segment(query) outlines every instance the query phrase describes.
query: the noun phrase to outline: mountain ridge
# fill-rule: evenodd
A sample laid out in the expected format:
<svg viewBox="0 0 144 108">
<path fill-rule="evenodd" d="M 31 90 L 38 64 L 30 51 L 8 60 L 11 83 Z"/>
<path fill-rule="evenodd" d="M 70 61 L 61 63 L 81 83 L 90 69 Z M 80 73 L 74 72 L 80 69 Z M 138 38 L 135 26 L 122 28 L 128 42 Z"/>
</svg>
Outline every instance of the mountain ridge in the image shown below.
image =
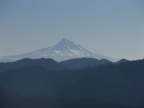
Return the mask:
<svg viewBox="0 0 144 108">
<path fill-rule="evenodd" d="M 24 106 L 22 105 L 31 106 L 32 103 L 40 102 L 40 105 L 49 105 L 53 102 L 47 100 L 55 100 L 51 108 L 55 108 L 54 104 L 55 106 L 57 103 L 58 107 L 69 108 L 71 107 L 62 107 L 68 102 L 66 101 L 70 99 L 70 103 L 78 107 L 77 105 L 86 108 L 90 105 L 100 108 L 107 108 L 108 104 L 105 105 L 105 102 L 112 103 L 114 104 L 110 104 L 111 108 L 124 108 L 123 105 L 126 108 L 143 108 L 144 92 L 143 84 L 144 80 L 144 60 L 139 60 L 135 61 L 131 61 L 125 62 L 118 64 L 114 64 L 106 65 L 99 67 L 93 67 L 77 70 L 55 71 L 51 71 L 47 70 L 41 66 L 33 66 L 12 70 L 10 70 L 0 74 L 0 100 L 6 104 L 3 106 L 10 105 L 14 106 L 17 105 Z M 27 101 L 23 101 L 23 97 L 26 97 Z M 12 99 L 7 101 L 3 99 Z M 10 107 L 1 107 L 4 108 L 12 108 Z M 91 103 L 92 99 L 94 99 L 93 103 Z M 86 103 L 88 106 L 84 107 Z M 77 99 L 81 99 L 78 102 Z M 16 101 L 20 99 L 22 101 Z M 58 100 L 64 100 L 62 101 L 56 101 Z M 16 104 L 10 104 L 14 102 Z M 83 104 L 77 104 L 81 102 Z M 100 99 L 101 101 L 96 102 Z M 20 107 L 23 108 L 28 108 L 26 107 Z M 58 104 L 60 103 L 65 103 L 63 104 Z M 40 108 L 39 106 L 35 108 Z M 73 102 L 71 99 L 74 99 Z M 15 96 L 16 98 L 12 97 Z M 23 104 L 20 103 L 23 102 Z M 92 108 L 94 107 L 89 107 Z"/>
<path fill-rule="evenodd" d="M 101 65 L 111 64 L 113 63 L 109 61 L 104 59 L 100 60 L 99 60 L 92 58 L 81 58 L 66 60 L 68 61 L 57 62 L 54 60 L 49 58 L 47 59 L 43 58 L 39 59 L 34 59 L 24 58 L 26 59 L 22 59 L 14 62 L 2 63 L 0 63 L 0 73 L 10 70 L 19 69 L 19 68 L 23 68 L 31 66 L 42 66 L 46 68 L 48 70 L 58 71 L 65 70 L 76 69 L 80 69 L 90 67 Z"/>
</svg>

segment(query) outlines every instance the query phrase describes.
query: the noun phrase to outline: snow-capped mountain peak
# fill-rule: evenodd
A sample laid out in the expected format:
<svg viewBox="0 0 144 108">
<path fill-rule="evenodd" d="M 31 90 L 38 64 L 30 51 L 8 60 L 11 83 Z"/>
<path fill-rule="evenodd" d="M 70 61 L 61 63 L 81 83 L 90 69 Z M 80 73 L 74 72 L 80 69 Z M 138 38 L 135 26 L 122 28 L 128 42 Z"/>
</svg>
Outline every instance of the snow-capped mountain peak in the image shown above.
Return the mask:
<svg viewBox="0 0 144 108">
<path fill-rule="evenodd" d="M 8 59 L 12 61 L 18 60 L 24 58 L 29 58 L 33 59 L 40 58 L 51 58 L 57 61 L 62 61 L 75 58 L 83 58 L 81 57 L 91 58 L 102 59 L 103 57 L 104 56 L 100 56 L 91 52 L 84 48 L 80 45 L 78 45 L 71 41 L 65 38 L 64 38 L 59 42 L 57 42 L 59 43 L 55 45 L 50 47 L 41 49 L 36 51 L 24 54 L 13 56 L 0 57 L 0 59 Z"/>
<path fill-rule="evenodd" d="M 75 43 L 65 38 L 64 38 L 56 45 L 64 45 L 75 44 Z"/>
<path fill-rule="evenodd" d="M 54 46 L 54 48 L 61 50 L 62 50 L 69 47 L 69 48 L 76 49 L 77 47 L 77 45 L 73 42 L 65 38 L 63 39 L 59 42 L 59 43 Z"/>
</svg>

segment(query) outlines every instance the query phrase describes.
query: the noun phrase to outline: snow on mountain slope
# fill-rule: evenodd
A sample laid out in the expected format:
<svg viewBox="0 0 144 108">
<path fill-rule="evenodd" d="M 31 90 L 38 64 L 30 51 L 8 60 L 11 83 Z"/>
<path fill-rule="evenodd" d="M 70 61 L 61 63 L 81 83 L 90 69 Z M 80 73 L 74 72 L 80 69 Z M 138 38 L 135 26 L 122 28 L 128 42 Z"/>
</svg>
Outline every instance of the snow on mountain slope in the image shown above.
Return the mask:
<svg viewBox="0 0 144 108">
<path fill-rule="evenodd" d="M 10 56 L 0 57 L 0 61 L 1 61 L 5 59 L 12 61 L 14 61 L 24 58 L 29 58 L 33 59 L 40 58 L 51 58 L 57 61 L 62 61 L 75 58 L 80 58 L 85 57 L 92 58 L 101 59 L 105 57 L 107 59 L 108 57 L 98 54 L 95 54 L 82 47 L 81 45 L 77 45 L 73 42 L 65 38 L 63 39 L 57 44 L 53 46 L 46 48 L 41 49 L 36 51 L 24 54 L 14 56 Z"/>
</svg>

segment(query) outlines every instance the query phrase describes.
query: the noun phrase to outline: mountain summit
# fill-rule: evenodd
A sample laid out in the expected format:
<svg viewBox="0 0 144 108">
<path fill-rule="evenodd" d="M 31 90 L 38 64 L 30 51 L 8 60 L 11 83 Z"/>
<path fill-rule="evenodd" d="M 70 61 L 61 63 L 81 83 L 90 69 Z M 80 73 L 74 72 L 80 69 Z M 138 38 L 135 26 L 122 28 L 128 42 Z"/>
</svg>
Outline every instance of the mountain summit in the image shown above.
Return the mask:
<svg viewBox="0 0 144 108">
<path fill-rule="evenodd" d="M 56 45 L 75 45 L 75 43 L 65 38 L 64 38 Z"/>
<path fill-rule="evenodd" d="M 5 60 L 14 61 L 25 58 L 37 59 L 38 58 L 51 58 L 57 61 L 62 61 L 75 58 L 83 58 L 81 57 L 92 58 L 100 59 L 104 58 L 108 59 L 107 57 L 99 54 L 95 54 L 90 51 L 89 51 L 81 46 L 82 45 L 78 45 L 71 41 L 65 38 L 63 39 L 57 44 L 53 46 L 47 48 L 43 48 L 39 50 L 32 52 L 24 54 L 14 56 L 10 56 L 0 57 L 1 62 L 3 60 Z"/>
<path fill-rule="evenodd" d="M 77 49 L 78 47 L 75 43 L 65 38 L 63 39 L 56 45 L 53 47 L 59 50 L 65 50 L 63 49 L 68 48 Z"/>
</svg>

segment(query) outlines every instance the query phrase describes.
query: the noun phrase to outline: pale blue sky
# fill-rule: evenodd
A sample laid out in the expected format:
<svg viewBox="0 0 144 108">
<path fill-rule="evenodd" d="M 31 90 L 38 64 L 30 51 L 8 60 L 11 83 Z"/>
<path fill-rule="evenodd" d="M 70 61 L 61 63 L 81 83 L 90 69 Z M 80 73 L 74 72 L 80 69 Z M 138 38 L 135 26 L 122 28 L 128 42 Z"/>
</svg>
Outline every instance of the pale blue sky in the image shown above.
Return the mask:
<svg viewBox="0 0 144 108">
<path fill-rule="evenodd" d="M 0 56 L 20 54 L 37 50 L 44 47 L 48 47 L 54 45 L 64 37 L 75 42 L 75 43 L 80 44 L 87 49 L 93 52 L 99 52 L 110 57 L 117 58 L 137 59 L 144 58 L 144 2 L 141 0 L 1 0 L 0 5 Z"/>
</svg>

